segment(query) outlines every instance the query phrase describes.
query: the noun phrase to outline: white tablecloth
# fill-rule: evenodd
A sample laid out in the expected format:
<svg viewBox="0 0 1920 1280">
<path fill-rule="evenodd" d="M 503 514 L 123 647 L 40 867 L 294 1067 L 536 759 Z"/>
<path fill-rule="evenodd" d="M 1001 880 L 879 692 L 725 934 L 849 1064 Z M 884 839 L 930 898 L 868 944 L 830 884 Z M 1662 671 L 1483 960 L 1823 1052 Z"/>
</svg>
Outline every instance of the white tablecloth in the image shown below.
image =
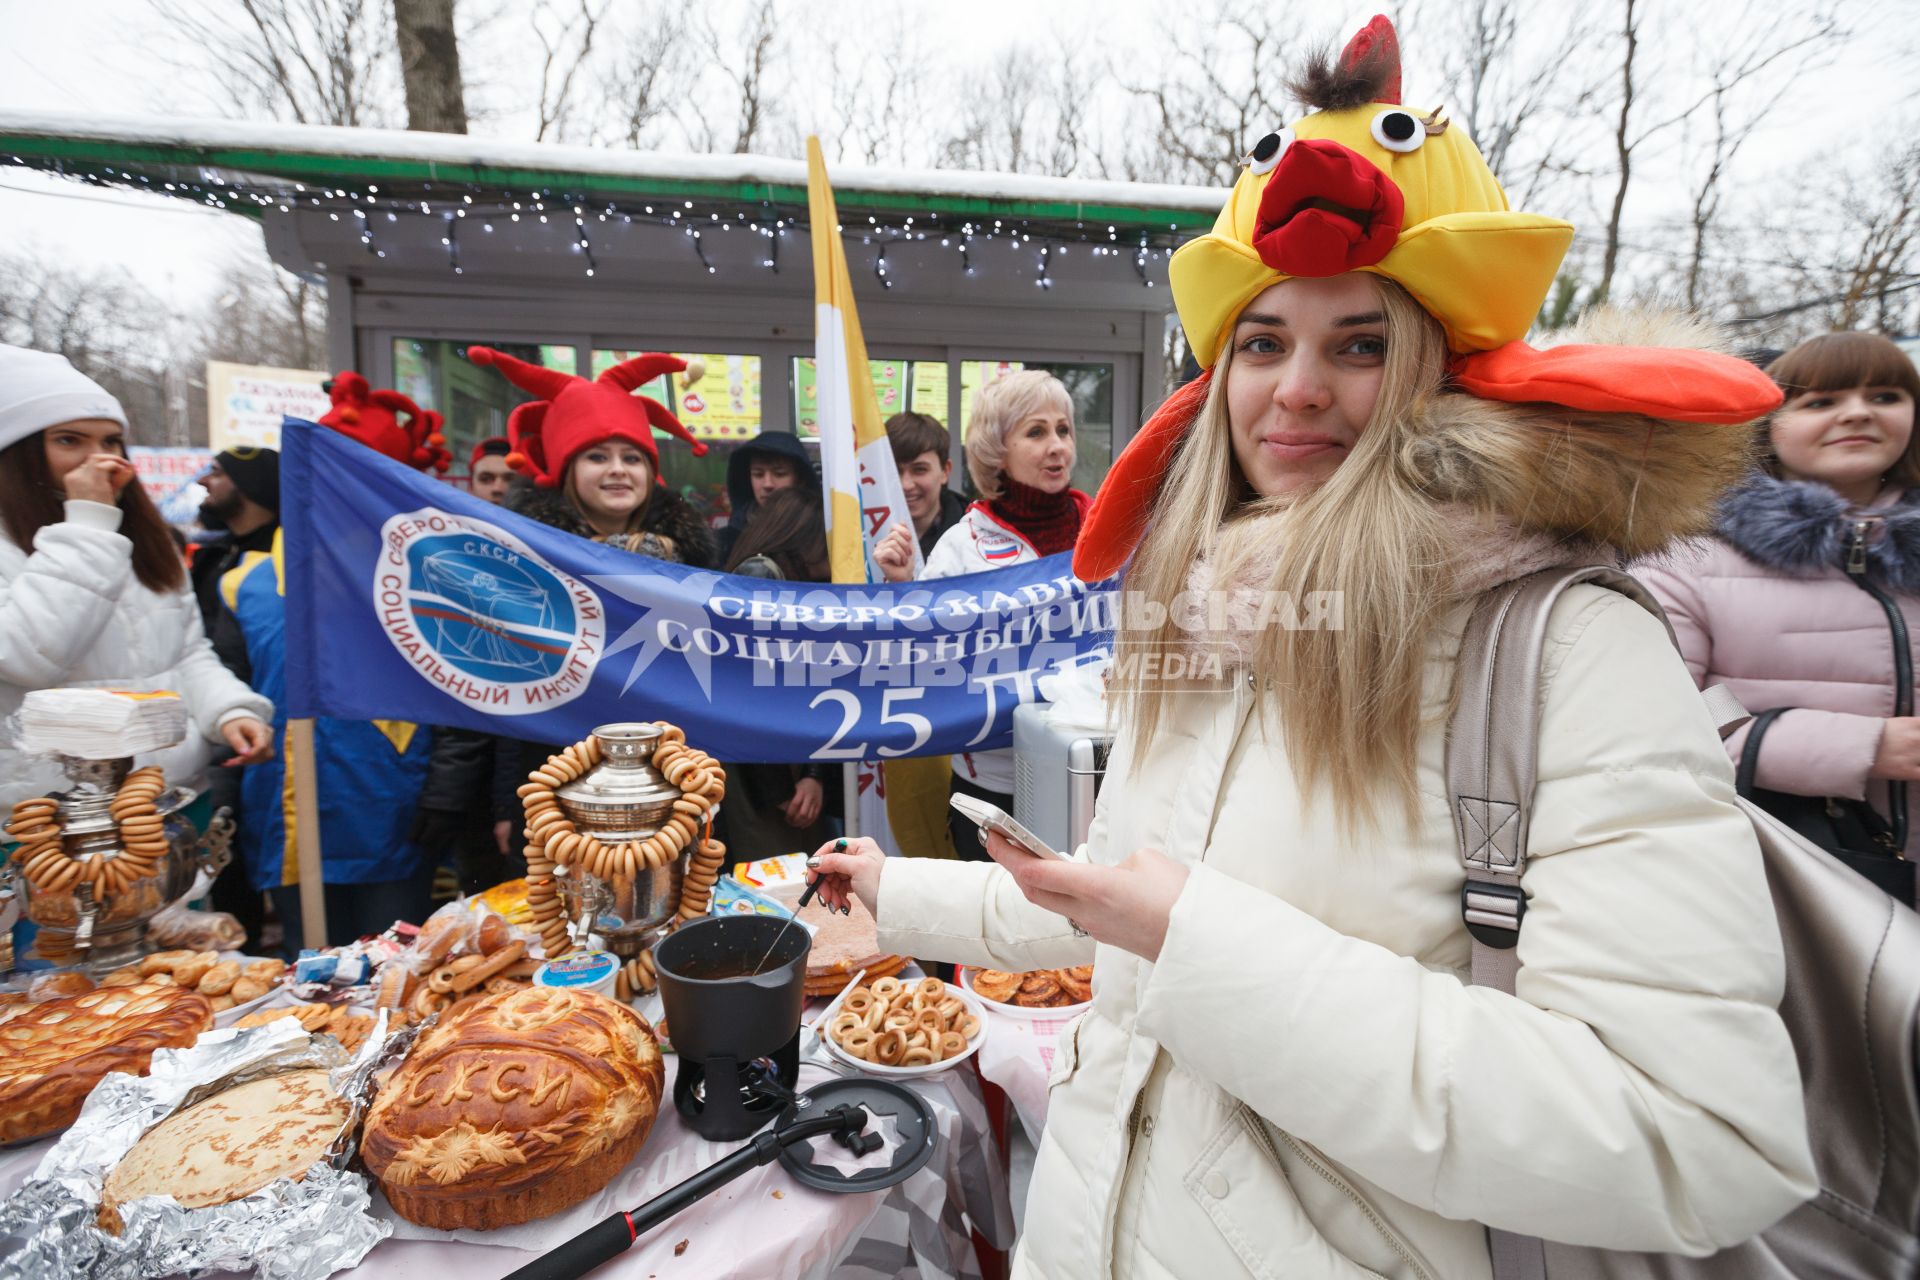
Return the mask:
<svg viewBox="0 0 1920 1280">
<path fill-rule="evenodd" d="M 941 1137 L 928 1166 L 888 1191 L 853 1195 L 828 1194 L 799 1185 L 776 1164 L 756 1169 L 669 1220 L 596 1275 L 754 1280 L 773 1276 L 873 1280 L 904 1276 L 970 1278 L 980 1275 L 968 1229 L 970 1225 L 997 1249 L 1010 1248 L 1014 1230 L 1001 1159 L 993 1143 L 976 1076 L 965 1066 L 909 1083 L 934 1109 Z M 490 1233 L 432 1232 L 396 1218 L 376 1192 L 375 1207 L 396 1229 L 350 1275 L 358 1279 L 457 1276 L 464 1280 L 492 1280 L 525 1265 L 543 1245 L 556 1244 L 617 1209 L 630 1209 L 719 1159 L 741 1144 L 707 1142 L 689 1129 L 671 1105 L 671 1078 L 679 1063 L 671 1057 L 664 1110 L 640 1155 L 596 1199 L 547 1221 Z M 53 1139 L 0 1153 L 0 1198 L 10 1194 L 32 1173 Z M 828 1076 L 827 1069 L 809 1064 L 802 1069 L 802 1088 Z"/>
<path fill-rule="evenodd" d="M 1024 1129 L 1037 1145 L 1046 1120 L 1048 1080 L 1053 1068 L 1058 1038 L 1065 1033 L 1078 1015 L 1027 1019 L 989 1009 L 990 1033 L 977 1055 L 981 1074 L 1007 1094 Z"/>
</svg>

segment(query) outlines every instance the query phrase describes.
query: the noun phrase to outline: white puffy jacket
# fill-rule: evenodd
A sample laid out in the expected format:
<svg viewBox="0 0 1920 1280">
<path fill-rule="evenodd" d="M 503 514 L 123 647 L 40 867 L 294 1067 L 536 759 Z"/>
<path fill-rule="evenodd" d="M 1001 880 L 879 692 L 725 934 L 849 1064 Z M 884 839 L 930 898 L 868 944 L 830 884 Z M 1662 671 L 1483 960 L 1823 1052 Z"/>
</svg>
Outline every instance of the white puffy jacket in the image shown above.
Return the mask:
<svg viewBox="0 0 1920 1280">
<path fill-rule="evenodd" d="M 122 512 L 117 507 L 86 501 L 67 501 L 64 520 L 40 529 L 29 554 L 0 532 L 0 723 L 15 713 L 28 691 L 68 684 L 111 680 L 142 689 L 171 689 L 183 697 L 194 729 L 183 744 L 136 762 L 162 764 L 171 782 L 190 783 L 203 773 L 222 723 L 245 715 L 271 722 L 272 704 L 249 689 L 220 663 L 205 637 L 196 600 L 186 587 L 165 594 L 150 591 L 133 576 L 131 541 L 118 532 Z M 22 755 L 10 745 L 11 733 L 1 732 L 0 805 L 70 785 L 56 768 Z"/>
<path fill-rule="evenodd" d="M 1040 558 L 1036 549 L 1018 530 L 996 518 L 987 503 L 977 501 L 969 506 L 961 518 L 942 535 L 921 572 L 920 580 L 967 575 L 1027 563 Z M 954 774 L 986 789 L 1011 795 L 1015 791 L 1016 774 L 1013 750 L 1001 750 L 954 754 L 951 758 Z M 1083 513 L 1089 500 L 1085 494 L 1074 491 Z"/>
<path fill-rule="evenodd" d="M 1517 997 L 1467 984 L 1470 944 L 1459 913 L 1462 875 L 1447 813 L 1443 724 L 1464 607 L 1435 640 L 1418 762 L 1421 828 L 1356 839 L 1297 791 L 1283 745 L 1265 733 L 1252 688 L 1179 697 L 1148 760 L 1119 742 L 1082 859 L 1111 864 L 1152 845 L 1191 867 L 1157 963 L 1074 936 L 1065 919 L 1031 905 L 997 865 L 889 858 L 877 894 L 882 949 L 1012 970 L 1095 963 L 1093 1007 L 1061 1039 L 1015 1275 L 1045 1277 L 1485 1280 L 1491 1273 L 1482 1223 L 1575 1243 L 1700 1254 L 1753 1235 L 1815 1191 L 1794 1049 L 1776 1012 L 1784 981 L 1779 936 L 1751 827 L 1734 806 L 1731 769 L 1692 681 L 1658 622 L 1622 596 L 1584 586 L 1568 592 L 1551 616 Z"/>
</svg>

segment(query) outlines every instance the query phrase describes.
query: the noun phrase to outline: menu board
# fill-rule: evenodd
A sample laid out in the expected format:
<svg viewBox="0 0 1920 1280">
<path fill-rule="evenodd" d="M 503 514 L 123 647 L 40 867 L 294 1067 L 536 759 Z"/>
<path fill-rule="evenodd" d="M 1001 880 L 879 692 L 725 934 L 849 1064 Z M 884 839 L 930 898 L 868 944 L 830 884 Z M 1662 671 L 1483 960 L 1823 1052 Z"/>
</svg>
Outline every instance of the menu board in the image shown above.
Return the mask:
<svg viewBox="0 0 1920 1280">
<path fill-rule="evenodd" d="M 692 367 L 685 373 L 662 375 L 639 387 L 639 392 L 668 406 L 692 435 L 699 439 L 738 441 L 758 436 L 762 421 L 761 361 L 759 356 L 675 352 Z M 644 352 L 596 349 L 593 354 L 593 376 L 614 365 Z M 697 371 L 697 379 L 688 376 Z"/>
<path fill-rule="evenodd" d="M 929 416 L 945 424 L 949 414 L 949 386 L 948 367 L 944 362 L 918 361 L 912 365 L 912 383 L 910 401 L 912 411 Z"/>
</svg>

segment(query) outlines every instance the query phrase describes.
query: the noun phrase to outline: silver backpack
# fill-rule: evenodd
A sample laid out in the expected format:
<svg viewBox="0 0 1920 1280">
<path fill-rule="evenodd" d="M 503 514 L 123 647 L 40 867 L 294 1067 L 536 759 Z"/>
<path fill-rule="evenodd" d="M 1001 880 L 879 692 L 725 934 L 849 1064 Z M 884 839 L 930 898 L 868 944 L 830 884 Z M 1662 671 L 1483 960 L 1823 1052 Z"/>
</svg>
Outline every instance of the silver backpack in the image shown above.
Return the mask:
<svg viewBox="0 0 1920 1280">
<path fill-rule="evenodd" d="M 1786 989 L 1780 1011 L 1796 1047 L 1820 1192 L 1755 1238 L 1703 1259 L 1568 1246 L 1489 1229 L 1494 1280 L 1913 1280 L 1920 1267 L 1920 916 L 1743 798 L 1738 800 L 1759 842 L 1786 955 Z M 1466 873 L 1461 910 L 1473 938 L 1472 982 L 1514 993 L 1525 898 L 1522 885 L 1537 761 L 1541 658 L 1549 613 L 1563 591 L 1582 582 L 1618 590 L 1665 622 L 1664 611 L 1637 581 L 1617 569 L 1595 567 L 1547 569 L 1490 591 L 1479 601 L 1463 637 L 1457 671 L 1457 706 L 1449 727 L 1446 768 L 1457 844 Z M 1704 694 L 1724 737 L 1748 718 L 1729 691 L 1717 686 Z"/>
</svg>

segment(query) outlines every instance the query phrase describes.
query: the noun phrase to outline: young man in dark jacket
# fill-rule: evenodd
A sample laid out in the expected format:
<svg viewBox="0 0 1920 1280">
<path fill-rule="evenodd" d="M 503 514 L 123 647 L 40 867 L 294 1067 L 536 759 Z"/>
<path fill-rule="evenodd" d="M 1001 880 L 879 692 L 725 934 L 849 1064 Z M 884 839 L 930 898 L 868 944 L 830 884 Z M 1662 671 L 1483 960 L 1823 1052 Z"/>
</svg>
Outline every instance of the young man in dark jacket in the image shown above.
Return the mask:
<svg viewBox="0 0 1920 1280">
<path fill-rule="evenodd" d="M 730 558 L 734 547 L 760 502 L 779 490 L 817 482 L 813 459 L 795 433 L 775 430 L 762 432 L 750 442 L 735 449 L 728 460 L 727 490 L 732 508 L 726 525 L 719 533 L 718 563 L 725 564 Z"/>
<path fill-rule="evenodd" d="M 893 415 L 884 423 L 923 560 L 931 554 L 940 537 L 962 517 L 968 502 L 947 484 L 951 474 L 950 437 L 946 428 L 929 415 L 909 411 Z"/>
</svg>

